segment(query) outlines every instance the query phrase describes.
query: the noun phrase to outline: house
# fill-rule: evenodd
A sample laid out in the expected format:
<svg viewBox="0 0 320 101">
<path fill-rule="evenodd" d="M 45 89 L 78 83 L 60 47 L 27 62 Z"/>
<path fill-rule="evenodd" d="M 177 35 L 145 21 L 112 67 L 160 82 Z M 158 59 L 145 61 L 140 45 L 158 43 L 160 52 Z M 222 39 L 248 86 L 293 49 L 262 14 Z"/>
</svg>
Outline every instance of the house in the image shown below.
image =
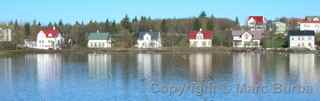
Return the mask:
<svg viewBox="0 0 320 101">
<path fill-rule="evenodd" d="M 302 31 L 296 30 L 294 31 L 290 31 L 288 32 L 289 36 L 289 44 L 290 48 L 305 48 L 313 50 L 316 48 L 315 43 L 315 32 L 313 31 Z"/>
<path fill-rule="evenodd" d="M 267 21 L 265 17 L 261 16 L 249 16 L 247 23 L 248 26 L 251 31 L 257 30 L 261 30 L 265 31 L 267 27 L 266 28 L 267 22 Z"/>
<path fill-rule="evenodd" d="M 160 32 L 154 32 L 151 31 L 147 32 L 139 32 L 138 34 L 137 43 L 136 47 L 139 48 L 158 48 L 162 47 L 161 41 L 161 37 Z"/>
<path fill-rule="evenodd" d="M 198 31 L 193 31 L 188 34 L 189 42 L 190 47 L 211 47 L 212 45 L 212 39 L 213 33 L 210 31 L 204 31 L 201 29 Z"/>
<path fill-rule="evenodd" d="M 87 47 L 90 48 L 111 48 L 111 35 L 108 33 L 102 33 L 98 31 L 97 32 L 89 33 L 88 36 L 88 40 Z"/>
<path fill-rule="evenodd" d="M 263 36 L 263 31 L 248 31 L 234 30 L 233 32 L 232 30 L 233 42 L 233 47 L 242 48 L 257 48 L 261 47 L 260 42 L 261 44 L 261 40 Z"/>
<path fill-rule="evenodd" d="M 36 48 L 39 49 L 62 49 L 64 43 L 64 39 L 59 31 L 54 27 L 50 27 L 40 31 L 37 35 L 36 44 Z"/>
<path fill-rule="evenodd" d="M 0 42 L 8 42 L 12 41 L 12 30 L 8 28 L 0 28 Z"/>
<path fill-rule="evenodd" d="M 306 17 L 305 20 L 299 22 L 299 29 L 302 31 L 306 31 L 304 30 L 309 31 L 307 30 L 315 31 L 315 33 L 319 33 L 320 31 L 320 17 Z"/>
<path fill-rule="evenodd" d="M 277 22 L 273 22 L 274 30 L 274 32 L 278 34 L 281 33 L 285 33 L 287 31 L 287 27 L 286 23 L 285 23 L 278 21 Z"/>
</svg>

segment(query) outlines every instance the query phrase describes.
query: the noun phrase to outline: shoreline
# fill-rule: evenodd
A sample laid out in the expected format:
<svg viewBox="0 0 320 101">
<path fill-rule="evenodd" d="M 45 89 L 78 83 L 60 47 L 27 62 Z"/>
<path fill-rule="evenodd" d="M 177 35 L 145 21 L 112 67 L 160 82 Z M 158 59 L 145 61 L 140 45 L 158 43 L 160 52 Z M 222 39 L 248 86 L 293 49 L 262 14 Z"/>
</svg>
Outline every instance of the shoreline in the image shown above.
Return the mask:
<svg viewBox="0 0 320 101">
<path fill-rule="evenodd" d="M 202 48 L 194 48 L 184 47 L 182 48 L 169 48 L 149 49 L 129 48 L 118 48 L 100 49 L 96 49 L 82 48 L 72 49 L 52 50 L 29 49 L 25 49 L 5 50 L 0 50 L 0 56 L 7 55 L 12 55 L 30 53 L 185 53 L 204 52 L 226 52 L 230 53 L 245 52 L 265 53 L 267 52 L 276 53 L 307 53 L 320 54 L 320 50 L 297 49 L 279 48 L 240 48 L 222 47 Z"/>
</svg>

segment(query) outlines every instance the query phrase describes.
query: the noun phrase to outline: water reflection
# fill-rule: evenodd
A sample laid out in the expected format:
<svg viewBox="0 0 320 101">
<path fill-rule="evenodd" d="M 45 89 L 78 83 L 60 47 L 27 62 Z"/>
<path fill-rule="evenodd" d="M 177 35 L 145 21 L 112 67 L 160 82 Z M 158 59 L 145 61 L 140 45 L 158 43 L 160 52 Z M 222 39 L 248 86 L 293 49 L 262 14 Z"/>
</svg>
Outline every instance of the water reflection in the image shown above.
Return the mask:
<svg viewBox="0 0 320 101">
<path fill-rule="evenodd" d="M 261 67 L 260 62 L 260 58 L 261 54 L 249 53 L 235 53 L 237 54 L 233 54 L 233 68 L 234 80 L 239 80 L 238 82 L 242 84 L 246 84 L 252 86 L 261 84 L 263 78 L 262 75 Z"/>
<path fill-rule="evenodd" d="M 88 54 L 88 63 L 89 73 L 89 77 L 92 79 L 111 79 L 112 77 L 111 70 L 112 72 L 112 64 L 111 55 L 109 54 Z"/>
<path fill-rule="evenodd" d="M 189 63 L 191 75 L 194 80 L 204 80 L 209 79 L 210 74 L 212 66 L 212 55 L 209 53 L 198 53 L 194 54 L 191 54 L 189 57 Z"/>
<path fill-rule="evenodd" d="M 137 54 L 137 66 L 139 78 L 143 79 L 156 80 L 161 80 L 162 75 L 161 74 L 162 71 L 161 68 L 162 65 L 160 64 L 162 63 L 161 61 L 162 57 L 161 54 Z"/>
<path fill-rule="evenodd" d="M 319 77 L 316 67 L 316 63 L 315 65 L 316 58 L 315 54 L 290 54 L 289 57 L 289 70 L 290 76 L 295 77 L 300 82 L 298 83 L 305 84 L 310 83 L 319 80 L 318 75 Z"/>
<path fill-rule="evenodd" d="M 39 92 L 41 95 L 41 99 L 44 100 L 53 96 L 59 94 L 59 89 L 62 76 L 62 58 L 61 54 L 37 54 L 37 72 L 38 86 Z"/>
<path fill-rule="evenodd" d="M 1 88 L 0 95 L 1 99 L 6 100 L 10 99 L 10 97 L 13 97 L 13 77 L 12 58 L 0 58 L 0 85 L 3 85 L 0 88 Z"/>
</svg>

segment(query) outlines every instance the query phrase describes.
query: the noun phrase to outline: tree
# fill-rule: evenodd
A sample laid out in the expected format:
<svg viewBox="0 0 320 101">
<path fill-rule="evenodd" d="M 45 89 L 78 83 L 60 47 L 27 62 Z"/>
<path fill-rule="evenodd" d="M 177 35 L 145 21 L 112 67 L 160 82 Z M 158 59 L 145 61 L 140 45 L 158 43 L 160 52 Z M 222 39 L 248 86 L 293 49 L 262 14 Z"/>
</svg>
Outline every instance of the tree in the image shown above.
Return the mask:
<svg viewBox="0 0 320 101">
<path fill-rule="evenodd" d="M 161 21 L 161 26 L 160 24 L 161 29 L 160 27 L 161 31 L 162 32 L 167 33 L 168 31 L 167 21 L 165 19 Z"/>
<path fill-rule="evenodd" d="M 25 22 L 24 28 L 24 32 L 27 37 L 30 36 L 31 33 L 30 28 L 30 23 L 28 21 L 26 24 Z"/>
<path fill-rule="evenodd" d="M 206 18 L 207 16 L 207 15 L 205 11 L 202 11 L 199 16 L 199 18 Z"/>
<path fill-rule="evenodd" d="M 235 20 L 236 25 L 240 25 L 238 17 L 236 17 Z"/>
<path fill-rule="evenodd" d="M 199 30 L 201 27 L 201 23 L 199 19 L 197 18 L 196 17 L 193 23 L 192 28 L 194 30 Z"/>
<path fill-rule="evenodd" d="M 208 21 L 206 26 L 207 28 L 207 30 L 209 30 L 213 31 L 215 29 L 214 26 L 215 28 L 214 23 L 214 17 L 212 15 L 211 17 Z"/>
<path fill-rule="evenodd" d="M 117 33 L 118 31 L 116 23 L 116 21 L 114 21 L 113 20 L 112 25 L 111 27 L 112 33 Z"/>
<path fill-rule="evenodd" d="M 131 32 L 131 25 L 130 20 L 128 16 L 129 15 L 125 15 L 125 16 L 121 21 L 121 25 L 122 27 L 130 32 Z"/>
</svg>

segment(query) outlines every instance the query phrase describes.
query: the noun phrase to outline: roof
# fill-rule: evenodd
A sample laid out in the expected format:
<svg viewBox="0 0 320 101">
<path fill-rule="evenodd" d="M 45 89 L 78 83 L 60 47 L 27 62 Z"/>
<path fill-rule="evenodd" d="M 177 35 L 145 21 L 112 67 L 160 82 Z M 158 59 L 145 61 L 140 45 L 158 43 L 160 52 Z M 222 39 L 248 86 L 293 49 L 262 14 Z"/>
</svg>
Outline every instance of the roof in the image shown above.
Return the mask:
<svg viewBox="0 0 320 101">
<path fill-rule="evenodd" d="M 46 37 L 50 38 L 54 38 L 58 37 L 60 33 L 59 30 L 54 27 L 50 27 L 42 30 L 40 31 L 43 31 L 46 36 Z"/>
<path fill-rule="evenodd" d="M 304 31 L 296 30 L 292 30 L 294 31 L 290 31 L 289 30 L 288 35 L 293 36 L 314 36 L 315 34 L 315 32 L 313 31 Z"/>
<path fill-rule="evenodd" d="M 150 31 L 148 32 L 139 32 L 138 35 L 138 40 L 143 40 L 144 35 L 149 34 L 151 36 L 151 40 L 156 40 L 160 39 L 160 32 L 154 32 Z"/>
<path fill-rule="evenodd" d="M 255 20 L 256 24 L 264 24 L 265 23 L 264 18 L 263 16 L 249 16 L 248 20 L 253 19 Z"/>
<path fill-rule="evenodd" d="M 248 33 L 252 35 L 253 35 L 253 39 L 257 40 L 261 40 L 263 37 L 264 32 L 262 31 L 245 31 L 237 30 L 233 30 L 232 32 L 232 36 L 241 36 L 243 34 L 247 32 Z"/>
<path fill-rule="evenodd" d="M 201 34 L 202 33 L 204 37 L 204 39 L 211 39 L 213 35 L 213 32 L 209 31 L 192 31 L 188 34 L 188 38 L 191 39 L 196 39 L 196 36 L 199 32 Z"/>
<path fill-rule="evenodd" d="M 107 33 L 95 32 L 91 32 L 93 33 L 88 33 L 88 40 L 108 40 L 112 37 L 111 36 L 107 31 Z"/>
</svg>

